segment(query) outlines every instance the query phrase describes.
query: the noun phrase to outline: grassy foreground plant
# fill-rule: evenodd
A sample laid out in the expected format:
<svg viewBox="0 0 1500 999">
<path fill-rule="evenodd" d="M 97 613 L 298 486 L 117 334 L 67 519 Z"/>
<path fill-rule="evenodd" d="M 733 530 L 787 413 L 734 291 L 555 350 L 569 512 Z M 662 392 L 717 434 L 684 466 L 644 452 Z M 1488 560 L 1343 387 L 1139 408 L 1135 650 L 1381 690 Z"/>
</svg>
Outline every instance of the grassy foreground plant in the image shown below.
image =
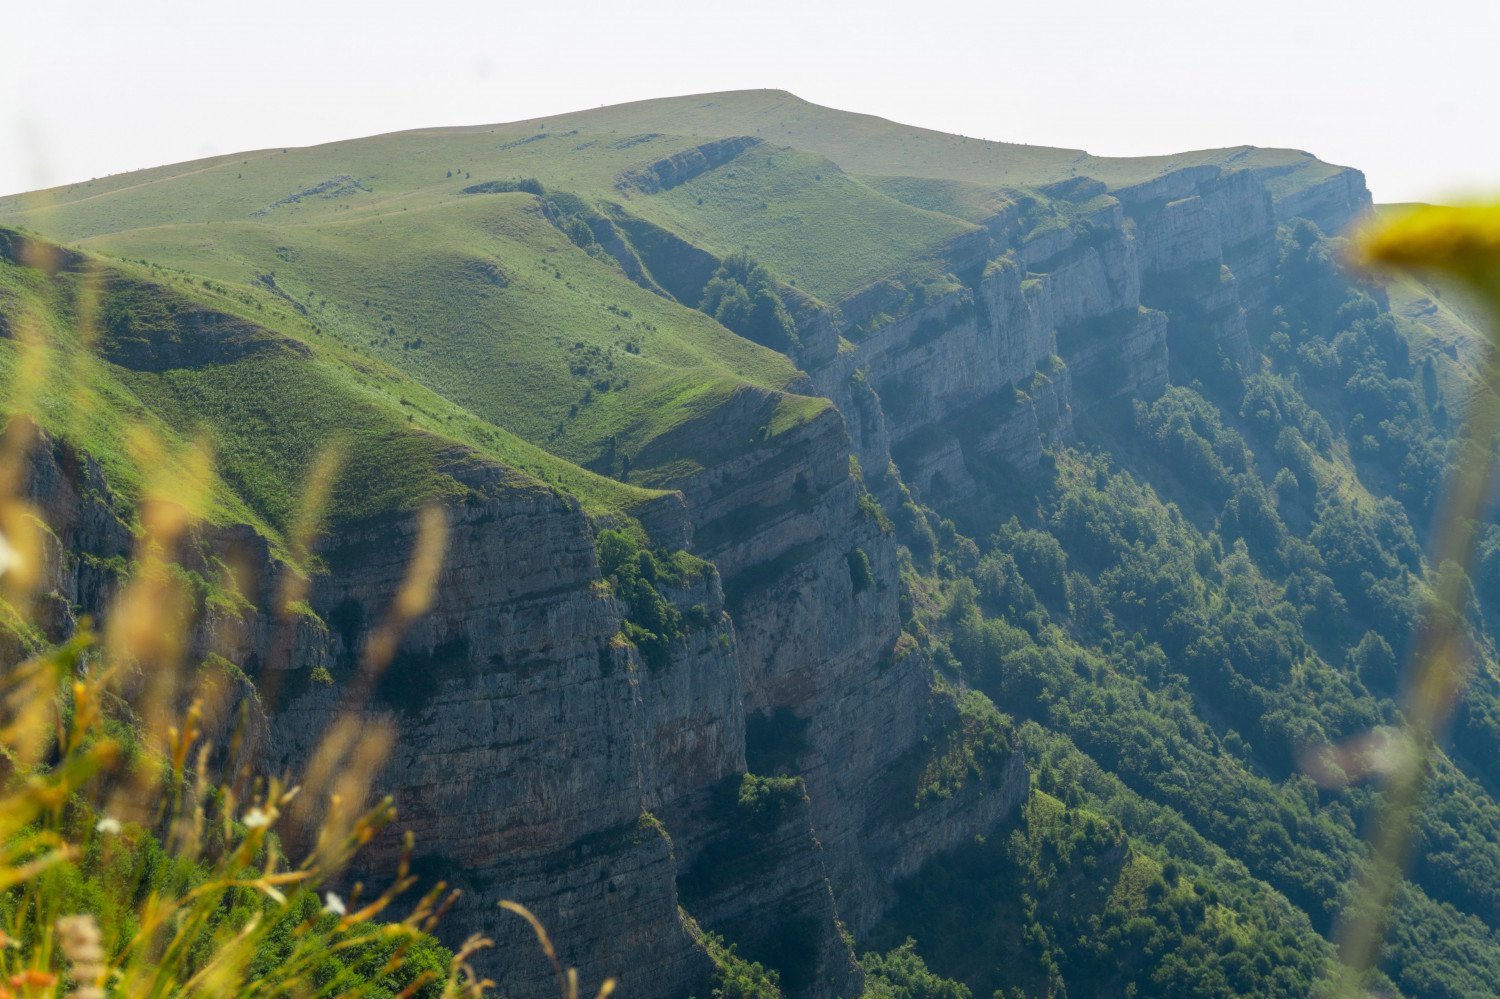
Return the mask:
<svg viewBox="0 0 1500 999">
<path fill-rule="evenodd" d="M 441 911 L 441 885 L 421 897 L 403 918 L 382 922 L 394 900 L 415 886 L 403 863 L 382 890 L 368 897 L 357 887 L 347 902 L 329 891 L 319 905 L 306 904 L 395 816 L 388 798 L 367 809 L 371 780 L 391 740 L 380 726 L 333 726 L 312 762 L 318 823 L 302 858 L 287 857 L 275 829 L 305 790 L 279 779 L 252 777 L 233 736 L 224 753 L 203 736 L 211 691 L 184 669 L 192 603 L 171 556 L 195 521 L 195 481 L 157 482 L 143 505 L 134 572 L 115 598 L 99 636 L 86 625 L 62 646 L 43 648 L 28 609 L 43 572 L 45 528 L 19 494 L 31 424 L 16 417 L 5 436 L 3 518 L 9 563 L 0 584 L 20 645 L 36 652 L 0 675 L 0 745 L 8 772 L 0 802 L 0 933 L 0 995 L 478 995 L 484 985 L 467 969 L 468 947 L 447 966 L 431 967 L 435 948 L 427 937 Z M 392 637 L 422 606 L 408 591 L 431 584 L 430 541 L 424 544 L 386 625 L 371 642 L 371 661 L 387 653 Z M 137 443 L 149 466 L 153 442 Z M 200 452 L 189 467 L 207 467 Z"/>
</svg>

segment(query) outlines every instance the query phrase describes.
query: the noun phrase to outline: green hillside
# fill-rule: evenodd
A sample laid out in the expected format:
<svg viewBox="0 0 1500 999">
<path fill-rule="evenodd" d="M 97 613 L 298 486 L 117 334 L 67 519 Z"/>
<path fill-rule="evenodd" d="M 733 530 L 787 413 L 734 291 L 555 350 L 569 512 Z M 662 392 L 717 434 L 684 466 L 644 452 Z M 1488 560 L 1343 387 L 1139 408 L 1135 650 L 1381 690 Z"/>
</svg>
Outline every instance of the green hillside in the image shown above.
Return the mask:
<svg viewBox="0 0 1500 999">
<path fill-rule="evenodd" d="M 771 392 L 777 400 L 766 428 L 779 431 L 817 414 L 826 404 L 791 394 L 801 376 L 784 356 L 747 342 L 700 313 L 633 284 L 587 226 L 605 218 L 592 194 L 624 197 L 613 185 L 627 167 L 681 148 L 685 140 L 607 141 L 529 133 L 523 142 L 512 127 L 456 134 L 408 133 L 308 149 L 249 154 L 10 200 L 0 210 L 18 223 L 116 257 L 181 269 L 291 307 L 325 338 L 392 365 L 475 416 L 573 462 L 657 486 L 702 464 L 705 455 L 652 452 L 661 468 L 621 469 L 665 433 L 710 414 L 737 391 Z M 891 200 L 829 169 L 830 193 L 804 190 L 817 170 L 787 169 L 787 200 L 846 252 L 838 257 L 806 252 L 812 243 L 744 217 L 742 199 L 722 205 L 694 194 L 688 204 L 636 196 L 721 256 L 748 244 L 789 281 L 806 270 L 820 291 L 835 294 L 899 266 L 968 228 L 963 222 L 919 212 Z M 879 218 L 898 239 L 876 250 L 860 251 L 860 221 Z M 528 191 L 488 193 L 496 178 L 529 177 Z M 777 172 L 772 154 L 747 181 Z"/>
<path fill-rule="evenodd" d="M 630 207 L 724 255 L 742 247 L 812 296 L 832 302 L 870 282 L 937 251 L 946 243 L 975 229 L 951 217 L 918 209 L 886 196 L 840 171 L 833 163 L 818 156 L 758 146 L 725 165 L 652 198 L 636 198 Z"/>
<path fill-rule="evenodd" d="M 987 214 L 981 208 L 1011 200 L 1013 191 L 1082 176 L 1124 187 L 1184 166 L 1214 163 L 1276 170 L 1275 184 L 1291 188 L 1331 175 L 1335 169 L 1300 151 L 1239 148 L 1130 159 L 1100 158 L 1078 151 L 980 141 L 821 107 L 780 91 L 746 91 L 650 101 L 512 124 L 405 132 L 299 149 L 267 150 L 143 171 L 0 200 L 0 217 L 67 241 L 121 234 L 166 224 L 255 221 L 275 229 L 376 217 L 453 205 L 473 183 L 533 177 L 548 189 L 570 192 L 598 209 L 611 205 L 667 228 L 721 256 L 747 247 L 784 281 L 829 302 L 940 250 Z M 763 143 L 660 193 L 638 190 L 629 177 L 713 140 L 739 136 L 760 138 Z M 110 251 L 129 254 L 130 241 L 115 240 Z"/>
<path fill-rule="evenodd" d="M 545 218 L 532 194 L 469 195 L 450 202 L 388 212 L 354 213 L 321 224 L 274 227 L 254 222 L 154 228 L 87 240 L 85 246 L 194 269 L 242 287 L 272 288 L 302 309 L 325 334 L 395 366 L 479 417 L 577 463 L 596 462 L 607 448 L 629 456 L 683 421 L 698 417 L 741 385 L 776 392 L 799 377 L 786 358 L 736 337 L 699 312 L 682 308 L 627 281 L 616 270 L 571 243 Z M 789 411 L 815 412 L 819 404 L 786 396 Z"/>
<path fill-rule="evenodd" d="M 1433 570 L 1421 553 L 1453 456 L 1452 427 L 1480 346 L 1445 306 L 1454 288 L 1401 282 L 1370 285 L 1340 268 L 1341 242 L 1298 220 L 1278 232 L 1275 312 L 1253 332 L 1250 362 L 1227 370 L 1200 364 L 1157 399 L 1106 407 L 1083 421 L 1076 444 L 1058 449 L 1023 482 L 991 467 L 979 496 L 903 522 L 926 592 L 945 594 L 915 614 L 940 657 L 1019 721 L 1040 788 L 1120 821 L 1131 849 L 1074 869 L 1068 855 L 1077 832 L 1037 851 L 1014 831 L 1001 849 L 964 851 L 902 884 L 903 903 L 881 930 L 885 942 L 913 934 L 932 969 L 983 984 L 1031 979 L 1022 994 L 1112 993 L 1129 983 L 1148 995 L 1319 995 L 1305 933 L 1336 935 L 1350 880 L 1369 866 L 1364 837 L 1382 801 L 1379 781 L 1361 747 L 1401 724 L 1402 663 L 1429 615 Z M 1480 524 L 1470 603 L 1462 611 L 1474 668 L 1444 744 L 1435 748 L 1408 879 L 1398 890 L 1378 971 L 1363 987 L 1382 995 L 1487 996 L 1500 974 L 1500 871 L 1496 635 L 1500 527 Z M 1166 918 L 1117 904 L 1113 887 L 1135 853 L 1172 865 L 1198 887 L 1183 895 L 1165 873 L 1153 881 L 1154 901 L 1174 910 Z M 1291 903 L 1289 922 L 1208 946 L 1216 900 L 1271 889 L 1249 909 L 1268 915 Z M 976 881 L 992 888 L 954 908 L 943 903 Z M 1401 308 L 1416 295 L 1436 309 L 1408 319 Z M 994 939 L 1021 939 L 1030 951 L 1000 949 Z M 1168 957 L 1196 953 L 1185 966 Z"/>
<path fill-rule="evenodd" d="M 46 429 L 98 458 L 122 499 L 135 501 L 151 471 L 130 445 L 142 430 L 166 445 L 166 460 L 185 470 L 187 444 L 204 438 L 214 454 L 217 471 L 207 485 L 207 518 L 220 524 L 250 523 L 278 545 L 296 512 L 310 469 L 327 447 L 337 447 L 343 468 L 328 511 L 335 521 L 413 508 L 430 499 L 464 494 L 463 466 L 487 461 L 508 469 L 515 485 L 549 483 L 601 514 L 624 514 L 657 494 L 592 474 L 522 440 L 420 386 L 395 368 L 330 338 L 276 297 L 260 289 L 238 289 L 164 269 L 69 253 L 54 274 L 34 265 L 39 243 L 0 229 L 0 296 L 10 329 L 26 334 L 0 338 L 0 366 L 8 412 L 27 411 Z"/>
</svg>

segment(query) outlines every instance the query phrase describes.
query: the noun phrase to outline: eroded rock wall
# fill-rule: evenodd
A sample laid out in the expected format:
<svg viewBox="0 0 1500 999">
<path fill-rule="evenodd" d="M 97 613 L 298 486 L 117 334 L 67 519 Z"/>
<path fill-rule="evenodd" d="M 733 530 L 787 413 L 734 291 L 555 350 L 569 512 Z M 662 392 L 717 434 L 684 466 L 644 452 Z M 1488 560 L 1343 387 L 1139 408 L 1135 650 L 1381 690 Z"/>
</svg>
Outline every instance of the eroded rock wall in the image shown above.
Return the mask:
<svg viewBox="0 0 1500 999">
<path fill-rule="evenodd" d="M 252 706 L 251 734 L 263 770 L 304 774 L 337 718 L 390 726 L 395 741 L 374 788 L 394 795 L 399 821 L 362 855 L 350 877 L 392 871 L 402 832 L 416 834 L 418 869 L 466 890 L 441 929 L 454 944 L 479 931 L 498 944 L 480 963 L 511 995 L 552 995 L 553 975 L 525 924 L 494 907 L 501 897 L 523 901 L 546 922 L 566 959 L 595 980 L 614 973 L 634 996 L 685 996 L 706 983 L 711 965 L 680 923 L 671 842 L 650 814 L 743 769 L 743 725 L 732 630 L 711 568 L 673 598 L 705 607 L 705 625 L 692 629 L 660 672 L 650 672 L 620 635 L 622 610 L 599 575 L 591 525 L 571 501 L 495 466 L 469 469 L 470 498 L 447 506 L 448 542 L 429 611 L 414 621 L 382 678 L 370 678 L 359 669 L 360 650 L 385 616 L 407 573 L 419 525 L 415 513 L 337 525 L 321 549 L 329 571 L 315 577 L 308 601 L 314 612 L 284 619 L 270 611 L 286 569 L 249 529 L 201 526 L 185 537 L 177 555 L 186 570 L 206 574 L 232 561 L 242 570 L 252 607 L 232 612 L 209 605 L 190 627 L 190 659 L 219 654 L 253 674 L 257 687 L 238 691 Z M 78 612 L 93 612 L 104 623 L 136 540 L 96 463 L 43 434 L 28 463 L 27 493 L 55 534 L 39 605 L 56 609 L 53 638 L 73 630 Z M 330 685 L 311 676 L 320 667 L 335 679 Z"/>
<path fill-rule="evenodd" d="M 976 489 L 975 465 L 1030 471 L 1048 443 L 1071 436 L 1073 416 L 1117 397 L 1154 397 L 1174 373 L 1185 376 L 1243 363 L 1250 354 L 1250 329 L 1265 318 L 1272 288 L 1276 225 L 1295 214 L 1310 217 L 1325 228 L 1339 228 L 1370 203 L 1360 173 L 1336 168 L 1313 186 L 1283 183 L 1282 172 L 1229 165 L 1183 166 L 1144 182 L 1113 188 L 1084 176 L 1050 185 L 1033 194 L 1020 193 L 983 226 L 989 242 L 976 269 L 974 237 L 946 262 L 966 285 L 888 321 L 905 289 L 889 279 L 859 290 L 817 319 L 847 337 L 843 350 L 807 352 L 799 359 L 819 391 L 856 416 L 847 421 L 863 468 L 881 468 L 893 457 L 906 483 L 930 498 L 969 495 Z M 859 398 L 871 390 L 879 398 L 878 410 Z"/>
</svg>

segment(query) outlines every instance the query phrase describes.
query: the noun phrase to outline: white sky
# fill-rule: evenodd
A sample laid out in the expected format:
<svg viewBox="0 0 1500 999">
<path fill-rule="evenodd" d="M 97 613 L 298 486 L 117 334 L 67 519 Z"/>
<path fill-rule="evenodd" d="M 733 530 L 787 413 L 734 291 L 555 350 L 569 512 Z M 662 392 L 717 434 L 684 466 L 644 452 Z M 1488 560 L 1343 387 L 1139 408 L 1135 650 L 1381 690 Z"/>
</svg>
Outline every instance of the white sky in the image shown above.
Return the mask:
<svg viewBox="0 0 1500 999">
<path fill-rule="evenodd" d="M 648 97 L 752 87 L 780 87 L 816 102 L 972 136 L 1132 155 L 1246 143 L 1295 147 L 1365 170 L 1377 201 L 1438 200 L 1466 195 L 1500 196 L 1500 0 L 990 0 L 943 3 L 828 3 L 823 0 L 588 0 L 429 0 L 423 3 L 262 0 L 10 0 L 0 30 L 0 195 L 235 150 L 306 144 L 421 126 L 502 122 Z"/>
</svg>

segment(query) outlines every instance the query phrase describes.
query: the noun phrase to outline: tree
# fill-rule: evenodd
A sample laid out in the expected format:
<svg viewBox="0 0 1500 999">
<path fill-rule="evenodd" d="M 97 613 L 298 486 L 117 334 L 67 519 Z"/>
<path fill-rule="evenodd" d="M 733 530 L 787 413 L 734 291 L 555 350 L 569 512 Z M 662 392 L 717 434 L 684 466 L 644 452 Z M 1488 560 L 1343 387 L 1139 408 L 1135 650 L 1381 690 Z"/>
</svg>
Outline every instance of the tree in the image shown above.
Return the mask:
<svg viewBox="0 0 1500 999">
<path fill-rule="evenodd" d="M 699 308 L 733 331 L 760 344 L 782 351 L 800 345 L 794 322 L 786 309 L 771 273 L 742 250 L 726 258 L 706 286 Z"/>
</svg>

